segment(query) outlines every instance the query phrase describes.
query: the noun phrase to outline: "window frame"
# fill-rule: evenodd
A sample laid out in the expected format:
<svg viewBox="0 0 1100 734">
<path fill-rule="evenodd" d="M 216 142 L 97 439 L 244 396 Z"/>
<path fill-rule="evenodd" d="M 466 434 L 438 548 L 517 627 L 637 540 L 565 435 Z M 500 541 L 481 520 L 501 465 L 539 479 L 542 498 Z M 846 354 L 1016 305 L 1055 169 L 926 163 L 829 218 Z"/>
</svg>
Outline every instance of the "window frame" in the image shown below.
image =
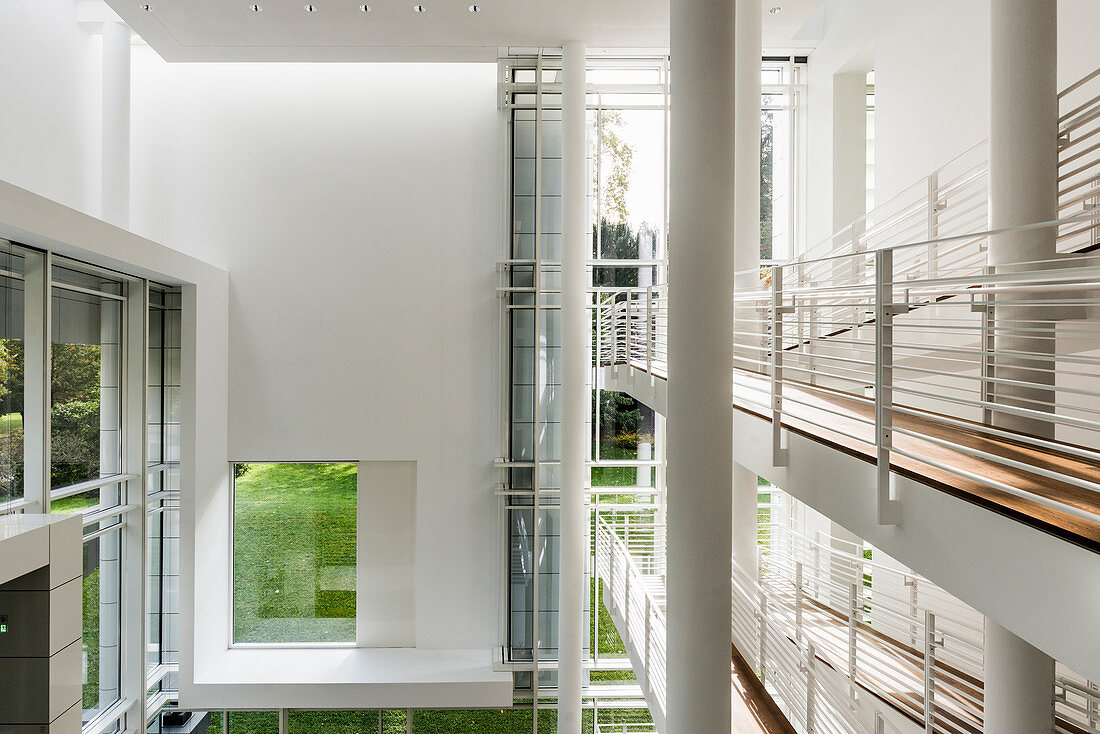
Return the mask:
<svg viewBox="0 0 1100 734">
<path fill-rule="evenodd" d="M 227 649 L 354 649 L 367 647 L 362 638 L 362 590 L 360 586 L 360 575 L 364 536 L 359 527 L 359 511 L 364 498 L 359 478 L 362 461 L 355 459 L 306 459 L 302 460 L 288 459 L 235 459 L 228 462 L 229 491 L 228 554 L 229 571 L 228 576 L 228 608 L 227 613 L 229 637 Z M 234 578 L 236 525 L 236 478 L 234 469 L 237 464 L 351 464 L 356 466 L 356 562 L 355 615 L 354 619 L 356 632 L 354 641 L 324 642 L 238 642 L 235 638 L 235 582 Z"/>
</svg>

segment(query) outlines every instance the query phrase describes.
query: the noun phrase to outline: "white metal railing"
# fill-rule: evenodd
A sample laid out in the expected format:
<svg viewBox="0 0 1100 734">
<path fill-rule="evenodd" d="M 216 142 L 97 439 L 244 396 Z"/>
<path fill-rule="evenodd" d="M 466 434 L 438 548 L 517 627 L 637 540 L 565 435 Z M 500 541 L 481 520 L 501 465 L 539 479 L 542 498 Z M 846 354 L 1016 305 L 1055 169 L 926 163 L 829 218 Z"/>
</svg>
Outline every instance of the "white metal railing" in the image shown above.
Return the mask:
<svg viewBox="0 0 1100 734">
<path fill-rule="evenodd" d="M 610 525 L 600 516 L 596 524 L 596 574 L 603 583 L 605 602 L 613 616 L 617 616 L 616 625 L 627 649 L 632 651 L 641 669 L 637 671 L 639 683 L 651 707 L 655 706 L 663 712 L 666 693 L 666 628 L 664 606 L 664 575 L 646 574 Z"/>
<path fill-rule="evenodd" d="M 1055 730 L 1056 734 L 1100 734 L 1100 685 L 1086 680 L 1072 672 L 1059 669 L 1055 682 L 1055 713 L 1056 717 Z"/>
<path fill-rule="evenodd" d="M 794 620 L 792 641 L 813 647 L 818 657 L 843 677 L 853 702 L 865 689 L 924 725 L 926 731 L 962 734 L 982 725 L 983 617 L 921 576 L 867 560 L 859 547 L 847 551 L 840 540 L 826 537 L 811 539 L 784 525 L 771 526 L 771 543 L 761 559 L 762 575 L 753 589 L 755 602 Z M 873 719 L 864 718 L 864 729 L 871 730 Z M 751 600 L 740 605 L 754 607 Z M 865 717 L 874 712 L 864 708 Z M 774 624 L 768 618 L 761 625 Z"/>
<path fill-rule="evenodd" d="M 890 463 L 918 464 L 921 472 L 1011 495 L 1014 501 L 1053 509 L 1072 522 L 1100 523 L 1100 485 L 1094 480 L 1100 458 L 1100 358 L 1100 258 L 1092 254 L 1066 256 L 998 270 L 969 261 L 951 264 L 937 254 L 954 251 L 959 242 L 977 243 L 980 249 L 1013 232 L 1073 225 L 1063 220 L 1011 230 L 989 232 L 775 266 L 768 289 L 739 290 L 735 297 L 734 394 L 739 405 L 771 419 L 777 464 L 781 464 L 781 424 L 792 420 L 825 427 L 837 439 L 861 448 L 879 465 L 878 511 L 883 523 L 896 521 L 896 505 L 890 494 Z M 649 334 L 667 331 L 667 299 L 660 288 L 600 294 L 598 343 L 601 365 L 626 363 L 660 377 L 667 376 L 667 354 Z M 931 278 L 925 266 L 929 251 L 936 266 Z"/>
<path fill-rule="evenodd" d="M 596 315 L 598 327 L 595 331 L 595 351 L 601 363 L 607 365 L 632 363 L 648 372 L 662 374 L 667 365 L 667 285 L 639 288 L 612 289 L 604 288 L 596 289 Z"/>
<path fill-rule="evenodd" d="M 983 141 L 860 217 L 851 224 L 807 250 L 792 262 L 817 260 L 824 257 L 885 248 L 920 240 L 931 241 L 985 229 L 989 210 L 989 161 L 988 141 Z M 1100 206 L 1100 68 L 1068 87 L 1059 94 L 1060 117 L 1058 123 L 1059 153 L 1058 183 L 1059 189 L 1057 218 L 1062 219 L 1098 213 Z M 1061 227 L 1057 235 L 1059 252 L 1079 252 L 1100 243 L 1100 218 Z M 951 253 L 928 253 L 922 264 L 935 275 L 936 260 L 963 260 L 980 255 L 974 247 L 979 243 L 960 240 Z"/>
<path fill-rule="evenodd" d="M 984 617 L 919 574 L 864 558 L 862 545 L 819 533 L 812 539 L 788 523 L 770 523 L 764 530 L 758 577 L 734 567 L 730 625 L 736 647 L 762 680 L 790 722 L 800 731 L 845 734 L 900 731 L 884 712 L 909 719 L 930 734 L 970 734 L 983 726 Z M 623 529 L 598 518 L 596 570 L 623 637 L 640 668 L 639 677 L 652 705 L 664 706 L 665 654 L 664 575 L 644 574 L 618 533 Z M 1100 734 L 1100 687 L 1059 664 L 1054 689 L 1056 734 Z M 645 553 L 654 553 L 654 546 L 643 545 Z"/>
</svg>

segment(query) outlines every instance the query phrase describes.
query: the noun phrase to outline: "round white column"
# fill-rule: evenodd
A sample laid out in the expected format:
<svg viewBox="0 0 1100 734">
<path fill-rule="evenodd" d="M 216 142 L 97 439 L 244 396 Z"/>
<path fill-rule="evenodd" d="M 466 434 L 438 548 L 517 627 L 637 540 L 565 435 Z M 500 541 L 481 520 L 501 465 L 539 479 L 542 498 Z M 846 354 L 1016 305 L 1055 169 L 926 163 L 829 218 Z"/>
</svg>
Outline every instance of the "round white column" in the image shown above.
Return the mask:
<svg viewBox="0 0 1100 734">
<path fill-rule="evenodd" d="M 747 286 L 758 288 L 759 284 L 760 240 L 760 180 L 762 9 L 760 2 L 738 2 L 736 6 L 736 46 L 737 64 L 735 70 L 736 99 L 735 103 L 736 125 L 734 208 L 735 224 L 734 256 L 736 272 L 754 271 L 747 279 Z"/>
<path fill-rule="evenodd" d="M 985 654 L 984 731 L 990 734 L 1032 734 L 1052 731 L 1054 722 L 1053 695 L 1055 664 L 1053 659 L 987 617 L 985 621 Z"/>
<path fill-rule="evenodd" d="M 563 165 L 562 327 L 562 423 L 562 455 L 558 640 L 558 715 L 557 730 L 559 734 L 580 734 L 584 624 L 584 579 L 587 527 L 585 512 L 586 466 L 588 439 L 586 429 L 589 411 L 588 376 L 590 369 L 590 345 L 591 325 L 586 307 L 588 242 L 586 213 L 587 171 L 585 138 L 586 116 L 585 84 L 586 52 L 584 43 L 572 42 L 563 46 Z"/>
<path fill-rule="evenodd" d="M 759 289 L 760 237 L 760 176 L 762 7 L 759 2 L 737 2 L 736 9 L 735 125 L 736 129 L 735 158 L 734 215 L 735 220 L 734 263 L 737 288 Z M 733 473 L 733 561 L 746 572 L 755 577 L 757 569 L 758 488 L 756 474 L 735 463 Z M 744 358 L 758 358 L 759 354 L 745 353 Z"/>
<path fill-rule="evenodd" d="M 757 576 L 758 550 L 758 493 L 757 474 L 735 462 L 733 470 L 733 558 L 735 563 L 746 573 L 753 577 Z"/>
<path fill-rule="evenodd" d="M 122 228 L 129 227 L 130 165 L 130 138 L 131 30 L 123 23 L 103 23 L 102 62 L 102 104 L 101 219 Z"/>
<path fill-rule="evenodd" d="M 729 0 L 671 0 L 671 198 L 670 219 L 668 436 L 667 691 L 666 716 L 668 734 L 694 734 L 731 731 L 731 657 L 732 485 L 733 449 L 732 406 L 734 179 L 734 3 Z"/>
<path fill-rule="evenodd" d="M 990 228 L 997 229 L 1054 220 L 1057 216 L 1057 0 L 993 0 L 991 8 L 991 44 L 990 215 Z M 1032 384 L 993 384 L 993 402 L 1024 408 L 1043 410 L 1054 401 L 1054 373 L 1048 360 L 1055 352 L 1055 338 L 1042 332 L 1053 328 L 1049 320 L 1058 317 L 1053 308 L 1033 305 L 1011 305 L 1012 295 L 999 297 L 995 317 L 1000 325 L 1014 328 L 998 331 L 994 339 L 995 361 L 993 377 Z M 1028 263 L 1056 258 L 1056 229 L 1045 228 L 1031 231 L 1003 233 L 990 238 L 988 261 L 1001 272 L 1039 267 Z M 994 410 L 993 421 L 997 426 L 1053 439 L 1053 427 L 1049 422 Z M 1025 353 L 1037 356 L 1012 356 L 1008 353 Z M 1032 326 L 1033 332 L 1020 331 Z"/>
<path fill-rule="evenodd" d="M 990 225 L 994 229 L 1054 220 L 1057 212 L 1057 0 L 991 0 L 991 123 L 989 143 L 990 165 Z M 989 263 L 998 265 L 1046 259 L 1055 256 L 1055 234 L 1053 228 L 999 235 L 990 242 Z"/>
</svg>

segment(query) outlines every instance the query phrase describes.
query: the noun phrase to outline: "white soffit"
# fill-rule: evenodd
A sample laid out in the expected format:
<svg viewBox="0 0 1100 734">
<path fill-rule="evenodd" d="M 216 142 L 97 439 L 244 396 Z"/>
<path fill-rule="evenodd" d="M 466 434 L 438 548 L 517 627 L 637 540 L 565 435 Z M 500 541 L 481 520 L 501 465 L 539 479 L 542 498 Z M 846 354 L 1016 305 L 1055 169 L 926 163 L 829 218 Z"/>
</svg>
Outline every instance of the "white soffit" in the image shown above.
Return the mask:
<svg viewBox="0 0 1100 734">
<path fill-rule="evenodd" d="M 306 12 L 307 0 L 106 0 L 112 9 L 166 61 L 494 61 L 501 47 L 558 46 L 569 40 L 583 40 L 592 48 L 668 48 L 669 0 L 313 0 L 314 12 Z M 822 0 L 754 0 L 762 3 L 765 47 L 790 47 L 796 33 Z M 469 12 L 471 2 L 478 6 L 479 13 Z M 424 12 L 413 11 L 416 4 L 423 5 Z M 251 9 L 255 3 L 263 8 L 259 13 Z M 371 9 L 368 13 L 361 9 L 365 1 Z"/>
</svg>

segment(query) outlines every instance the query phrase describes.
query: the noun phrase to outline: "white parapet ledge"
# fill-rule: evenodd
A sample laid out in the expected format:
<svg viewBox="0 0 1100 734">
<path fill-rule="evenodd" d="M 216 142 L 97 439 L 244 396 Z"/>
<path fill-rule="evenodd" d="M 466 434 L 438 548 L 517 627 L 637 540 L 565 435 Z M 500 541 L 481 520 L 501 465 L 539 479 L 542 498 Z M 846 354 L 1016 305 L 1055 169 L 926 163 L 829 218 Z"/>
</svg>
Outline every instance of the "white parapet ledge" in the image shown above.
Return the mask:
<svg viewBox="0 0 1100 734">
<path fill-rule="evenodd" d="M 45 566 L 50 565 L 52 560 L 57 567 L 51 569 L 51 581 L 55 578 L 66 580 L 80 576 L 80 546 L 79 515 L 10 514 L 0 517 L 0 584 L 6 583 Z M 60 532 L 52 532 L 55 527 Z"/>
<path fill-rule="evenodd" d="M 192 685 L 181 679 L 180 704 L 183 708 L 230 709 L 413 708 L 505 708 L 513 706 L 513 683 L 511 671 L 494 670 L 492 649 L 344 648 L 236 648 L 227 650 L 196 675 Z"/>
</svg>

